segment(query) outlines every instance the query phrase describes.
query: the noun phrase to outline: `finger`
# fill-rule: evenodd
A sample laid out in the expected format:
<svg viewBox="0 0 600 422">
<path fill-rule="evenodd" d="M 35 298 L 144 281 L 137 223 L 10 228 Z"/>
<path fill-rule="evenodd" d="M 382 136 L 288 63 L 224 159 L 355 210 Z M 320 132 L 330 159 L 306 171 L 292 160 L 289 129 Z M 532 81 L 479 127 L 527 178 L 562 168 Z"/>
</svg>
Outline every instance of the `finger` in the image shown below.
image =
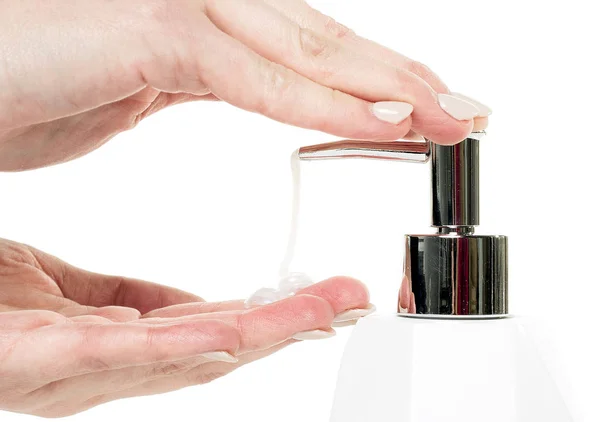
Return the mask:
<svg viewBox="0 0 600 422">
<path fill-rule="evenodd" d="M 335 315 L 334 310 L 330 303 L 323 298 L 304 294 L 300 294 L 271 304 L 243 311 L 227 311 L 185 316 L 174 318 L 156 318 L 140 319 L 139 324 L 159 325 L 197 321 L 219 320 L 239 329 L 241 337 L 238 353 L 246 353 L 250 351 L 263 350 L 290 339 L 296 334 L 307 331 L 320 330 L 330 330 Z"/>
<path fill-rule="evenodd" d="M 201 37 L 193 43 L 194 55 L 199 57 L 200 75 L 202 79 L 216 96 L 240 108 L 261 114 L 282 122 L 305 128 L 314 129 L 340 136 L 361 139 L 367 138 L 396 139 L 407 133 L 410 127 L 410 117 L 395 125 L 378 119 L 372 113 L 372 103 L 315 83 L 293 71 L 265 59 L 240 42 L 223 33 L 209 21 L 203 23 L 208 29 L 197 36 Z M 181 88 L 191 92 L 195 89 L 193 82 L 182 81 L 188 84 Z M 209 46 L 218 45 L 219 49 L 217 55 Z"/>
<path fill-rule="evenodd" d="M 366 308 L 369 304 L 370 296 L 367 287 L 360 281 L 349 277 L 337 276 L 315 284 L 299 291 L 297 294 L 308 295 L 312 295 L 320 297 L 327 301 L 332 307 L 336 315 L 342 312 L 353 309 L 359 309 Z"/>
<path fill-rule="evenodd" d="M 437 94 L 425 81 L 410 71 L 389 65 L 379 61 L 375 61 L 309 29 L 301 27 L 264 3 L 250 0 L 223 0 L 218 2 L 210 3 L 208 9 L 210 18 L 219 28 L 245 43 L 249 47 L 270 61 L 281 64 L 320 84 L 372 102 L 391 100 L 410 103 L 415 107 L 412 116 L 412 129 L 429 139 L 441 143 L 455 143 L 465 138 L 473 128 L 472 115 L 466 120 L 458 120 L 452 117 L 440 107 Z M 254 19 L 243 19 L 250 14 Z"/>
<path fill-rule="evenodd" d="M 117 393 L 120 397 L 124 395 L 128 397 L 145 395 L 158 394 L 176 390 L 190 386 L 205 384 L 230 373 L 234 370 L 251 363 L 269 356 L 297 342 L 294 340 L 289 340 L 272 347 L 268 349 L 244 354 L 240 356 L 238 363 L 231 363 L 213 362 L 193 367 L 182 373 L 173 375 L 169 377 L 149 381 L 130 390 Z"/>
<path fill-rule="evenodd" d="M 108 306 L 106 307 L 98 308 L 89 313 L 90 316 L 96 316 L 101 317 L 113 322 L 125 322 L 134 321 L 140 319 L 141 313 L 136 309 L 127 307 L 117 306 Z"/>
<path fill-rule="evenodd" d="M 89 272 L 70 265 L 46 253 L 30 248 L 47 273 L 57 284 L 65 297 L 83 305 L 98 307 L 115 306 L 134 308 L 143 314 L 155 309 L 177 304 L 203 301 L 200 297 L 177 289 L 153 283 L 124 277 L 110 276 Z"/>
<path fill-rule="evenodd" d="M 474 122 L 474 126 L 473 131 L 481 131 L 486 129 L 488 125 L 488 119 L 487 117 L 484 117 L 480 118 L 476 118 Z"/>
<path fill-rule="evenodd" d="M 76 316 L 69 319 L 73 322 L 84 323 L 86 323 L 105 324 L 113 322 L 110 319 L 99 316 L 93 315 L 79 315 L 81 316 Z"/>
<path fill-rule="evenodd" d="M 93 306 L 81 305 L 74 303 L 68 303 L 67 306 L 62 307 L 57 310 L 60 314 L 70 318 L 84 315 L 88 315 L 98 309 Z"/>
<path fill-rule="evenodd" d="M 380 44 L 357 35 L 350 29 L 344 25 L 337 22 L 332 18 L 311 7 L 308 3 L 301 1 L 294 1 L 266 0 L 267 4 L 279 11 L 302 28 L 309 29 L 329 39 L 333 40 L 354 52 L 389 65 L 407 70 L 415 74 L 424 80 L 438 93 L 449 93 L 448 87 L 433 71 L 426 66 Z"/>
<path fill-rule="evenodd" d="M 137 309 L 119 306 L 107 306 L 98 308 L 94 306 L 78 305 L 72 305 L 60 309 L 58 312 L 63 315 L 71 318 L 83 316 L 97 316 L 105 318 L 110 321 L 115 322 L 125 322 L 138 320 L 141 315 Z"/>
<path fill-rule="evenodd" d="M 151 311 L 143 315 L 143 318 L 169 318 L 178 317 L 216 312 L 229 311 L 244 310 L 244 301 L 238 300 L 237 301 L 215 302 L 210 302 L 188 303 L 170 306 Z"/>
<path fill-rule="evenodd" d="M 160 93 L 152 88 L 146 88 L 127 98 L 75 115 L 44 123 L 34 125 L 25 130 L 20 130 L 19 134 L 4 140 L 0 154 L 3 158 L 0 164 L 0 171 L 19 171 L 33 169 L 76 159 L 102 146 L 116 135 L 134 127 L 143 119 L 167 107 L 189 101 L 204 100 L 219 100 L 213 95 L 198 96 L 187 94 Z M 35 147 L 37 154 L 23 154 L 23 145 Z"/>
<path fill-rule="evenodd" d="M 44 368 L 43 374 L 44 380 L 51 381 L 90 372 L 185 359 L 209 352 L 218 351 L 237 352 L 240 342 L 240 334 L 237 329 L 220 321 L 208 320 L 204 321 L 191 321 L 167 325 L 146 325 L 131 323 L 110 323 L 106 324 L 68 323 L 45 327 L 25 333 L 14 345 L 5 361 L 6 367 L 18 368 L 22 377 L 40 381 L 39 368 Z"/>
<path fill-rule="evenodd" d="M 372 60 L 376 60 L 392 66 L 412 72 L 429 84 L 437 93 L 450 93 L 449 88 L 436 73 L 424 64 L 414 60 L 386 47 L 358 35 L 344 25 L 337 22 L 332 18 L 318 11 L 303 1 L 292 1 L 266 0 L 266 3 L 283 14 L 301 27 L 309 29 L 346 47 L 356 53 L 362 54 Z M 488 124 L 488 117 L 475 117 L 473 131 L 480 131 L 486 129 Z"/>
<path fill-rule="evenodd" d="M 55 312 L 43 310 L 19 310 L 21 311 L 0 312 L 0 332 L 5 333 L 13 331 L 18 335 L 23 331 L 61 323 L 65 323 L 69 320 L 64 316 Z"/>
<path fill-rule="evenodd" d="M 315 284 L 299 291 L 296 295 L 305 295 L 316 296 L 325 300 L 331 307 L 335 315 L 351 309 L 365 309 L 369 304 L 370 296 L 367 288 L 364 284 L 357 280 L 349 277 L 337 276 Z M 232 305 L 230 309 L 222 309 L 218 313 L 217 311 L 193 313 L 194 312 L 185 312 L 188 305 L 183 305 L 185 315 L 174 315 L 169 317 L 157 310 L 153 317 L 143 318 L 138 323 L 158 324 L 179 323 L 185 321 L 191 321 L 201 319 L 219 319 L 234 324 L 239 316 L 245 312 L 249 312 L 243 307 L 243 302 L 224 302 Z M 189 309 L 191 311 L 196 309 L 201 310 L 201 304 L 189 305 Z M 291 300 L 288 298 L 276 303 L 280 303 Z M 238 306 L 242 307 L 240 310 L 236 310 Z M 259 310 L 264 307 L 253 308 Z"/>
<path fill-rule="evenodd" d="M 60 414 L 69 414 L 83 411 L 101 404 L 120 399 L 166 393 L 187 387 L 207 383 L 223 376 L 244 365 L 269 356 L 294 343 L 294 339 L 265 350 L 241 355 L 238 363 L 232 364 L 215 362 L 206 364 L 206 360 L 197 365 L 197 360 L 192 359 L 176 362 L 151 369 L 145 368 L 131 368 L 126 371 L 112 371 L 110 378 L 106 379 L 106 374 L 98 373 L 62 381 L 53 389 L 61 392 L 62 402 L 43 406 L 39 404 L 37 414 L 47 415 Z M 141 378 L 136 374 L 129 371 L 142 371 L 148 378 Z M 81 400 L 74 403 L 74 396 Z M 68 403 L 70 408 L 66 409 L 64 403 Z M 133 380 L 145 379 L 141 383 Z M 87 391 L 82 395 L 75 392 Z M 91 391 L 96 394 L 90 395 Z M 116 386 L 120 387 L 117 391 Z"/>
<path fill-rule="evenodd" d="M 22 405 L 26 406 L 31 405 L 27 412 L 45 416 L 52 415 L 60 411 L 63 416 L 67 414 L 76 413 L 89 408 L 81 404 L 97 396 L 125 391 L 155 380 L 160 383 L 170 378 L 184 373 L 209 361 L 205 358 L 195 357 L 177 361 L 156 363 L 151 365 L 138 365 L 120 369 L 100 371 L 61 379 L 47 384 L 40 388 L 28 393 Z"/>
</svg>

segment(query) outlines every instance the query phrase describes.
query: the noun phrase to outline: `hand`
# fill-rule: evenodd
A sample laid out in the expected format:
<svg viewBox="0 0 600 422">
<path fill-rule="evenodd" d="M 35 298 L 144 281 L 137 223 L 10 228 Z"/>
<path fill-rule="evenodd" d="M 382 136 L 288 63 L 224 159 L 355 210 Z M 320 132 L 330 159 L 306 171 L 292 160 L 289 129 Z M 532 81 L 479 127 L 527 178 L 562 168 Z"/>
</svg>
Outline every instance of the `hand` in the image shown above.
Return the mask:
<svg viewBox="0 0 600 422">
<path fill-rule="evenodd" d="M 358 36 L 340 24 L 310 8 L 303 0 L 132 0 L 124 2 L 97 0 L 80 1 L 0 0 L 0 122 L 0 170 L 9 171 L 35 168 L 74 159 L 97 148 L 118 133 L 131 128 L 148 115 L 173 104 L 195 100 L 222 100 L 247 110 L 290 124 L 355 139 L 397 139 L 418 134 L 440 143 L 454 143 L 463 139 L 473 128 L 482 129 L 487 125 L 487 111 L 472 106 L 456 119 L 442 109 L 437 94 L 450 92 L 445 84 L 425 66 Z M 412 115 L 388 109 L 384 120 L 376 119 L 373 102 L 392 101 L 410 103 L 414 108 Z"/>
<path fill-rule="evenodd" d="M 294 296 L 269 305 L 246 310 L 241 301 L 209 303 L 189 293 L 142 281 L 96 274 L 81 270 L 28 246 L 0 239 L 0 409 L 49 417 L 70 415 L 105 402 L 121 398 L 160 393 L 210 381 L 253 361 L 269 355 L 301 338 L 334 333 L 331 328 L 335 316 L 349 310 L 367 308 L 369 298 L 365 287 L 355 280 L 339 277 L 303 289 Z"/>
</svg>

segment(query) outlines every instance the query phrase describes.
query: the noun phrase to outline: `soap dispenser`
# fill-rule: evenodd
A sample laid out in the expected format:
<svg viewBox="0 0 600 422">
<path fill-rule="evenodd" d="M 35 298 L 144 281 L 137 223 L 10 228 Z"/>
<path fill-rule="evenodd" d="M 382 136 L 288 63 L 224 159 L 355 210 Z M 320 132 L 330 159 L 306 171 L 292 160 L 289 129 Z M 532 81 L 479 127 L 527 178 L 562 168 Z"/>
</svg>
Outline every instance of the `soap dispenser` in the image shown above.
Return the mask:
<svg viewBox="0 0 600 422">
<path fill-rule="evenodd" d="M 437 145 L 426 140 L 377 142 L 348 140 L 299 148 L 298 156 L 302 160 L 345 158 L 367 158 L 431 164 L 431 202 L 432 234 L 405 235 L 404 277 L 400 282 L 397 312 L 388 315 L 370 316 L 359 321 L 350 338 L 343 355 L 330 422 L 569 422 L 573 420 L 557 386 L 544 364 L 521 319 L 509 315 L 507 241 L 505 236 L 476 234 L 475 229 L 479 224 L 479 148 L 484 142 L 484 132 L 475 132 L 458 144 L 450 146 Z"/>
</svg>

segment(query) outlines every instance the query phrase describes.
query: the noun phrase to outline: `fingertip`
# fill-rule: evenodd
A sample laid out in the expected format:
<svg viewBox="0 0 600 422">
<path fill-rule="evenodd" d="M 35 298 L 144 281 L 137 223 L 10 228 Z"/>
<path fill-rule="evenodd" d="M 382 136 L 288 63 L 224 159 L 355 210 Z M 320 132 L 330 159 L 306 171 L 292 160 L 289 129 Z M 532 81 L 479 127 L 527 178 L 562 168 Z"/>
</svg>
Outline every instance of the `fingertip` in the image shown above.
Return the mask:
<svg viewBox="0 0 600 422">
<path fill-rule="evenodd" d="M 327 301 L 334 310 L 335 314 L 337 314 L 348 309 L 360 308 L 368 305 L 370 300 L 370 295 L 368 289 L 365 284 L 358 280 L 350 277 L 342 276 L 335 276 L 307 288 L 299 292 L 300 294 L 317 296 Z"/>
<path fill-rule="evenodd" d="M 240 349 L 243 353 L 254 350 L 262 350 L 287 340 L 296 334 L 302 332 L 330 328 L 335 316 L 334 310 L 328 301 L 315 295 L 299 294 L 274 303 L 251 309 L 239 315 L 238 320 L 238 326 L 242 336 Z"/>
<path fill-rule="evenodd" d="M 460 121 L 452 119 L 448 115 L 448 117 L 436 122 L 435 124 L 430 124 L 424 127 L 422 126 L 416 131 L 425 138 L 437 144 L 444 145 L 453 145 L 458 143 L 467 138 L 474 128 L 474 120 L 468 120 Z"/>
<path fill-rule="evenodd" d="M 478 117 L 474 119 L 474 124 L 473 131 L 477 132 L 478 131 L 482 131 L 486 129 L 488 127 L 489 121 L 488 117 Z"/>
<path fill-rule="evenodd" d="M 298 305 L 301 310 L 299 316 L 304 320 L 308 322 L 320 323 L 321 322 L 325 323 L 331 321 L 335 317 L 335 313 L 329 301 L 322 297 L 308 294 L 299 294 L 294 297 L 295 301 L 294 305 Z"/>
</svg>

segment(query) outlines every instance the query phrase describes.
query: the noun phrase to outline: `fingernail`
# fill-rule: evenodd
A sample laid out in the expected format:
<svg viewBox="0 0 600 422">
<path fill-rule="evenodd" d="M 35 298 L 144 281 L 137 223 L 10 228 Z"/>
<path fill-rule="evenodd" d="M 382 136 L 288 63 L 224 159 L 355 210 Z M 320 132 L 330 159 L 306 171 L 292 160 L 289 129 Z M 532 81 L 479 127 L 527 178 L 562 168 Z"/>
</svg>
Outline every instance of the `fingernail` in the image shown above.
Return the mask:
<svg viewBox="0 0 600 422">
<path fill-rule="evenodd" d="M 245 302 L 245 307 L 248 308 L 270 304 L 275 302 L 283 298 L 282 294 L 279 290 L 271 288 L 261 288 L 251 295 Z"/>
<path fill-rule="evenodd" d="M 369 304 L 366 308 L 352 309 L 341 313 L 336 316 L 333 321 L 335 323 L 340 323 L 358 319 L 366 316 L 374 312 L 375 312 L 376 308 L 374 304 Z"/>
<path fill-rule="evenodd" d="M 491 115 L 492 113 L 492 109 L 486 105 L 474 99 L 462 94 L 454 92 L 452 92 L 452 95 L 461 99 L 468 101 L 479 109 L 477 116 L 480 117 L 486 117 Z"/>
<path fill-rule="evenodd" d="M 218 352 L 210 352 L 199 355 L 209 360 L 229 363 L 237 363 L 239 359 L 227 352 L 221 351 Z"/>
<path fill-rule="evenodd" d="M 336 322 L 332 323 L 332 327 L 335 328 L 341 328 L 345 327 L 352 326 L 356 325 L 360 318 L 356 318 L 358 319 L 348 320 L 350 321 Z"/>
<path fill-rule="evenodd" d="M 413 111 L 413 107 L 410 103 L 401 102 L 386 101 L 374 103 L 372 108 L 374 116 L 381 120 L 393 124 L 397 124 L 406 119 Z"/>
<path fill-rule="evenodd" d="M 457 120 L 470 120 L 478 115 L 479 109 L 471 103 L 465 100 L 449 94 L 438 94 L 438 99 L 440 107 L 450 116 Z"/>
<path fill-rule="evenodd" d="M 334 337 L 337 333 L 333 330 L 329 331 L 321 330 L 314 330 L 310 331 L 306 331 L 295 334 L 291 339 L 298 340 L 317 340 L 329 338 Z"/>
<path fill-rule="evenodd" d="M 291 296 L 301 290 L 314 284 L 311 278 L 307 275 L 303 273 L 294 272 L 281 279 L 279 285 L 279 290 L 282 295 L 287 296 Z"/>
</svg>

